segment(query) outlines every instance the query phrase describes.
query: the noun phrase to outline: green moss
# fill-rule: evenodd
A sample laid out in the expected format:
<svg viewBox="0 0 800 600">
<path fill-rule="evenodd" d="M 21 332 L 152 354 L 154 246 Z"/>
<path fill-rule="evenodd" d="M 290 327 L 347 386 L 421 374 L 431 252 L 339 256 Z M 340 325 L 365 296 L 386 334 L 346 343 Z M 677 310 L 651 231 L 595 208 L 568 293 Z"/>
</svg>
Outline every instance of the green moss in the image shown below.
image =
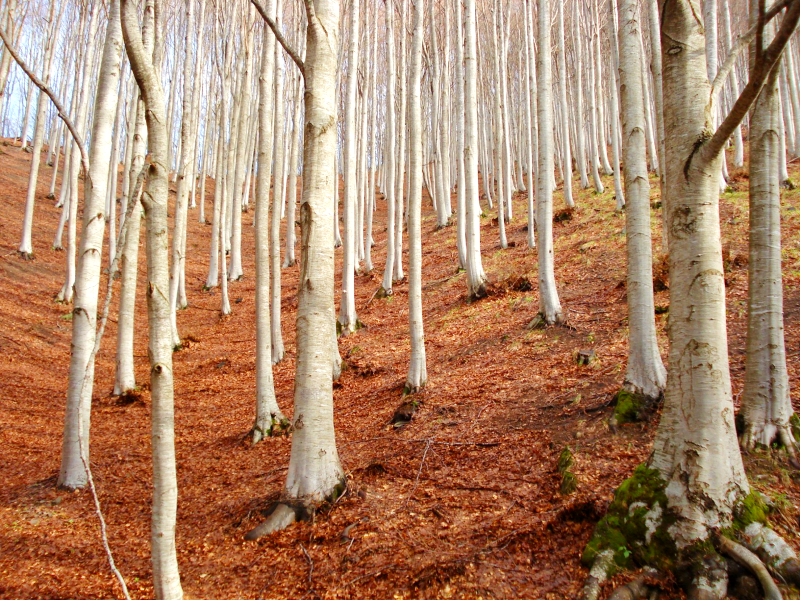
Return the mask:
<svg viewBox="0 0 800 600">
<path fill-rule="evenodd" d="M 574 493 L 577 489 L 578 484 L 576 475 L 568 471 L 562 475 L 562 481 L 560 487 L 560 493 L 563 495 L 568 495 Z"/>
<path fill-rule="evenodd" d="M 752 491 L 749 495 L 742 500 L 737 506 L 734 511 L 734 515 L 733 526 L 734 530 L 742 530 L 752 523 L 756 522 L 767 525 L 769 509 L 762 495 L 756 491 Z"/>
<path fill-rule="evenodd" d="M 668 528 L 675 520 L 667 509 L 666 484 L 657 471 L 641 464 L 635 470 L 632 476 L 620 485 L 606 515 L 597 525 L 593 536 L 582 556 L 583 563 L 590 566 L 599 552 L 606 549 L 613 550 L 615 567 L 620 569 L 629 568 L 635 565 L 650 565 L 663 569 L 670 569 L 676 554 L 676 547 L 668 532 Z"/>
<path fill-rule="evenodd" d="M 569 471 L 574 464 L 574 460 L 573 455 L 571 449 L 566 445 L 559 456 L 557 464 L 558 471 L 562 476 Z"/>
<path fill-rule="evenodd" d="M 800 443 L 800 418 L 797 414 L 793 413 L 790 418 L 790 422 L 791 430 L 795 439 Z"/>
<path fill-rule="evenodd" d="M 615 396 L 615 403 L 614 417 L 618 425 L 640 421 L 640 414 L 647 403 L 647 398 L 643 395 L 631 392 L 623 388 L 619 390 Z"/>
</svg>

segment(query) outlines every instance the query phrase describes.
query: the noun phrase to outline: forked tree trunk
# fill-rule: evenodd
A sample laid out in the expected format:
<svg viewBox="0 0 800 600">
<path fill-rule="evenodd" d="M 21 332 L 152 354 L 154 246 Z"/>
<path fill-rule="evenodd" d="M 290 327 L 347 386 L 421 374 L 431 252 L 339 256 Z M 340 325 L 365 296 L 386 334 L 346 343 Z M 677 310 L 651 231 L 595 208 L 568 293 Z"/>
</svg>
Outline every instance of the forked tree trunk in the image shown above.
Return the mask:
<svg viewBox="0 0 800 600">
<path fill-rule="evenodd" d="M 273 131 L 273 93 L 275 45 L 275 37 L 271 32 L 265 31 L 262 46 L 261 71 L 259 77 L 259 104 L 258 169 L 256 183 L 255 213 L 256 287 L 256 411 L 252 437 L 254 443 L 259 442 L 263 437 L 272 433 L 274 425 L 282 420 L 283 416 L 276 400 L 273 380 L 270 317 L 270 300 L 269 213 Z M 273 19 L 275 11 L 275 0 L 267 0 L 264 11 Z"/>
<path fill-rule="evenodd" d="M 152 424 L 151 442 L 153 457 L 153 509 L 151 525 L 151 543 L 154 595 L 159 600 L 180 600 L 183 596 L 178 569 L 175 541 L 175 531 L 177 507 L 177 481 L 175 464 L 172 349 L 172 341 L 170 320 L 167 215 L 169 187 L 167 157 L 168 138 L 165 125 L 164 96 L 158 72 L 153 65 L 158 62 L 143 44 L 134 0 L 122 0 L 122 22 L 126 48 L 133 73 L 139 86 L 147 109 L 148 145 L 151 162 L 142 203 L 145 209 L 147 226 L 147 300 L 149 331 L 150 380 L 152 404 L 151 414 Z M 150 18 L 158 25 L 161 0 L 146 0 L 145 19 Z"/>
</svg>

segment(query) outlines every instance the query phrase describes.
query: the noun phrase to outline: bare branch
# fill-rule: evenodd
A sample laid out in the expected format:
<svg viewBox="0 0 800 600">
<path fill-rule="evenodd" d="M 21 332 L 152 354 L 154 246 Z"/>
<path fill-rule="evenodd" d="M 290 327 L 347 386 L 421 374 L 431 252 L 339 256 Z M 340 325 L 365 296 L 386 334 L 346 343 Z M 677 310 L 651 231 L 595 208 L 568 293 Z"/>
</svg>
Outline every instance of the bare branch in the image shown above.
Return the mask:
<svg viewBox="0 0 800 600">
<path fill-rule="evenodd" d="M 709 112 L 716 103 L 723 86 L 734 66 L 739 55 L 753 39 L 758 31 L 759 25 L 758 23 L 751 27 L 748 31 L 741 35 L 734 45 L 730 50 L 725 62 L 721 65 L 713 82 L 708 105 Z M 791 4 L 794 0 L 778 0 L 765 15 L 765 24 L 772 20 L 778 14 L 784 9 Z"/>
<path fill-rule="evenodd" d="M 779 29 L 772 42 L 763 52 L 759 60 L 752 69 L 749 81 L 742 92 L 729 113 L 703 150 L 703 154 L 709 159 L 718 155 L 722 150 L 725 144 L 736 128 L 742 121 L 759 94 L 771 71 L 778 61 L 783 51 L 795 30 L 800 19 L 800 0 L 790 0 L 790 4 Z"/>
<path fill-rule="evenodd" d="M 79 149 L 81 156 L 81 160 L 87 179 L 90 175 L 89 160 L 88 153 L 82 139 L 75 126 L 70 119 L 66 110 L 60 102 L 57 96 L 53 90 L 37 77 L 20 56 L 9 40 L 6 31 L 0 26 L 0 38 L 5 45 L 11 55 L 23 71 L 39 89 L 49 97 L 55 106 L 58 112 L 58 116 L 63 120 L 74 139 Z"/>
<path fill-rule="evenodd" d="M 287 39 L 283 36 L 274 20 L 267 14 L 265 9 L 258 0 L 251 0 L 251 2 L 257 10 L 272 31 L 278 41 L 297 66 L 301 74 L 305 75 L 305 65 L 299 54 L 292 46 Z"/>
</svg>

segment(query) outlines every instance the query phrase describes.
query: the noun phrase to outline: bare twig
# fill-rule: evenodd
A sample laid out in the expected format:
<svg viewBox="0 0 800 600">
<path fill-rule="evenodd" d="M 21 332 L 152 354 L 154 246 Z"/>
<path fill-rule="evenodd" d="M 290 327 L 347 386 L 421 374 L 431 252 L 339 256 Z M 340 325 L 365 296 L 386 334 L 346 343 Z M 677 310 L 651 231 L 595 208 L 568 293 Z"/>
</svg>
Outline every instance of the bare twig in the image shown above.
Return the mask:
<svg viewBox="0 0 800 600">
<path fill-rule="evenodd" d="M 409 439 L 395 438 L 388 436 L 378 436 L 372 438 L 361 440 L 352 440 L 348 442 L 344 442 L 344 445 L 359 443 L 367 443 L 380 440 L 388 440 L 394 442 L 417 443 L 424 443 L 434 445 L 457 446 L 497 447 L 501 445 L 501 442 L 451 442 L 426 439 Z"/>
<path fill-rule="evenodd" d="M 40 80 L 24 61 L 10 42 L 4 29 L 0 26 L 0 38 L 5 45 L 11 55 L 23 71 L 37 87 L 49 97 L 58 111 L 58 115 L 63 121 L 72 135 L 79 149 L 81 156 L 81 160 L 85 173 L 86 178 L 90 177 L 89 159 L 87 151 L 82 138 L 78 132 L 75 126 L 70 119 L 66 110 L 60 102 L 56 94 L 47 84 Z"/>
<path fill-rule="evenodd" d="M 299 542 L 301 548 L 307 562 L 309 566 L 308 579 L 309 585 L 312 581 L 312 577 L 314 566 L 313 561 L 310 556 L 303 544 Z"/>
<path fill-rule="evenodd" d="M 428 451 L 433 440 L 426 440 L 426 445 L 423 454 L 416 476 L 413 486 L 411 491 L 401 505 L 401 508 L 405 507 L 410 499 L 414 494 L 417 488 L 422 469 L 423 468 Z"/>
</svg>

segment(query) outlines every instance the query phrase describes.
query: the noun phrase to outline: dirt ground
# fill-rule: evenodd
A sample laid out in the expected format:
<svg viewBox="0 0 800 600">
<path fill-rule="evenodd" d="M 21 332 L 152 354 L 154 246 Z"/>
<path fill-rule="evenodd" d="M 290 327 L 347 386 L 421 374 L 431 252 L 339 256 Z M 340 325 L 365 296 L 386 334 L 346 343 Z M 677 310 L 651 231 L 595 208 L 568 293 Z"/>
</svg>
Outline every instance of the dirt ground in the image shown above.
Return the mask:
<svg viewBox="0 0 800 600">
<path fill-rule="evenodd" d="M 557 282 L 570 327 L 528 329 L 537 310 L 536 253 L 526 247 L 526 193 L 516 195 L 507 251 L 499 247 L 494 209 L 481 220 L 484 266 L 492 283 L 492 294 L 477 302 L 467 301 L 465 275 L 456 271 L 455 226 L 435 231 L 435 214 L 425 201 L 423 240 L 424 315 L 429 379 L 411 423 L 396 429 L 390 422 L 400 403 L 409 355 L 407 282 L 397 283 L 393 297 L 375 299 L 385 257 L 385 206 L 379 197 L 373 256 L 376 271 L 356 276 L 357 310 L 365 328 L 339 341 L 347 369 L 334 387 L 337 444 L 348 479 L 347 494 L 315 519 L 253 543 L 242 539 L 278 497 L 285 477 L 291 440 L 280 436 L 252 447 L 246 436 L 254 417 L 255 360 L 253 210 L 243 215 L 244 278 L 228 287 L 234 314 L 221 318 L 219 290 L 204 291 L 211 226 L 199 224 L 195 208 L 189 214 L 187 288 L 190 306 L 177 315 L 184 348 L 175 354 L 175 419 L 179 497 L 177 552 L 186 598 L 575 598 L 587 573 L 580 563 L 581 552 L 619 483 L 648 457 L 657 421 L 609 430 L 610 400 L 623 381 L 627 347 L 624 214 L 614 214 L 613 185 L 602 195 L 576 189 L 577 211 L 555 226 Z M 35 261 L 23 261 L 17 254 L 30 156 L 5 142 L 0 149 L 0 476 L 0 597 L 26 599 L 121 598 L 121 590 L 108 569 L 90 493 L 56 490 L 68 371 L 71 307 L 53 301 L 63 281 L 65 253 L 50 249 L 60 211 L 46 198 L 52 169 L 42 167 L 34 228 Z M 116 294 L 97 366 L 91 430 L 91 462 L 114 556 L 133 598 L 152 598 L 149 534 L 151 483 L 146 315 L 142 290 L 145 257 L 141 253 L 135 355 L 140 396 L 125 402 L 112 396 L 116 330 Z M 734 393 L 737 400 L 743 384 L 747 285 L 747 177 L 739 171 L 721 205 L 727 262 L 729 346 Z M 783 224 L 786 342 L 792 387 L 797 390 L 800 329 L 800 191 L 784 193 Z M 799 477 L 783 461 L 758 452 L 746 458 L 752 484 L 780 501 L 773 524 L 798 546 Z M 290 416 L 294 368 L 297 267 L 282 270 L 282 327 L 288 355 L 274 370 L 279 405 Z M 556 458 L 567 445 L 575 455 L 576 492 L 562 496 Z M 598 361 L 579 367 L 574 356 L 581 350 L 595 350 Z M 665 314 L 657 316 L 662 352 L 666 357 Z M 657 293 L 656 307 L 668 307 L 668 290 Z M 658 253 L 660 219 L 652 224 Z"/>
</svg>

